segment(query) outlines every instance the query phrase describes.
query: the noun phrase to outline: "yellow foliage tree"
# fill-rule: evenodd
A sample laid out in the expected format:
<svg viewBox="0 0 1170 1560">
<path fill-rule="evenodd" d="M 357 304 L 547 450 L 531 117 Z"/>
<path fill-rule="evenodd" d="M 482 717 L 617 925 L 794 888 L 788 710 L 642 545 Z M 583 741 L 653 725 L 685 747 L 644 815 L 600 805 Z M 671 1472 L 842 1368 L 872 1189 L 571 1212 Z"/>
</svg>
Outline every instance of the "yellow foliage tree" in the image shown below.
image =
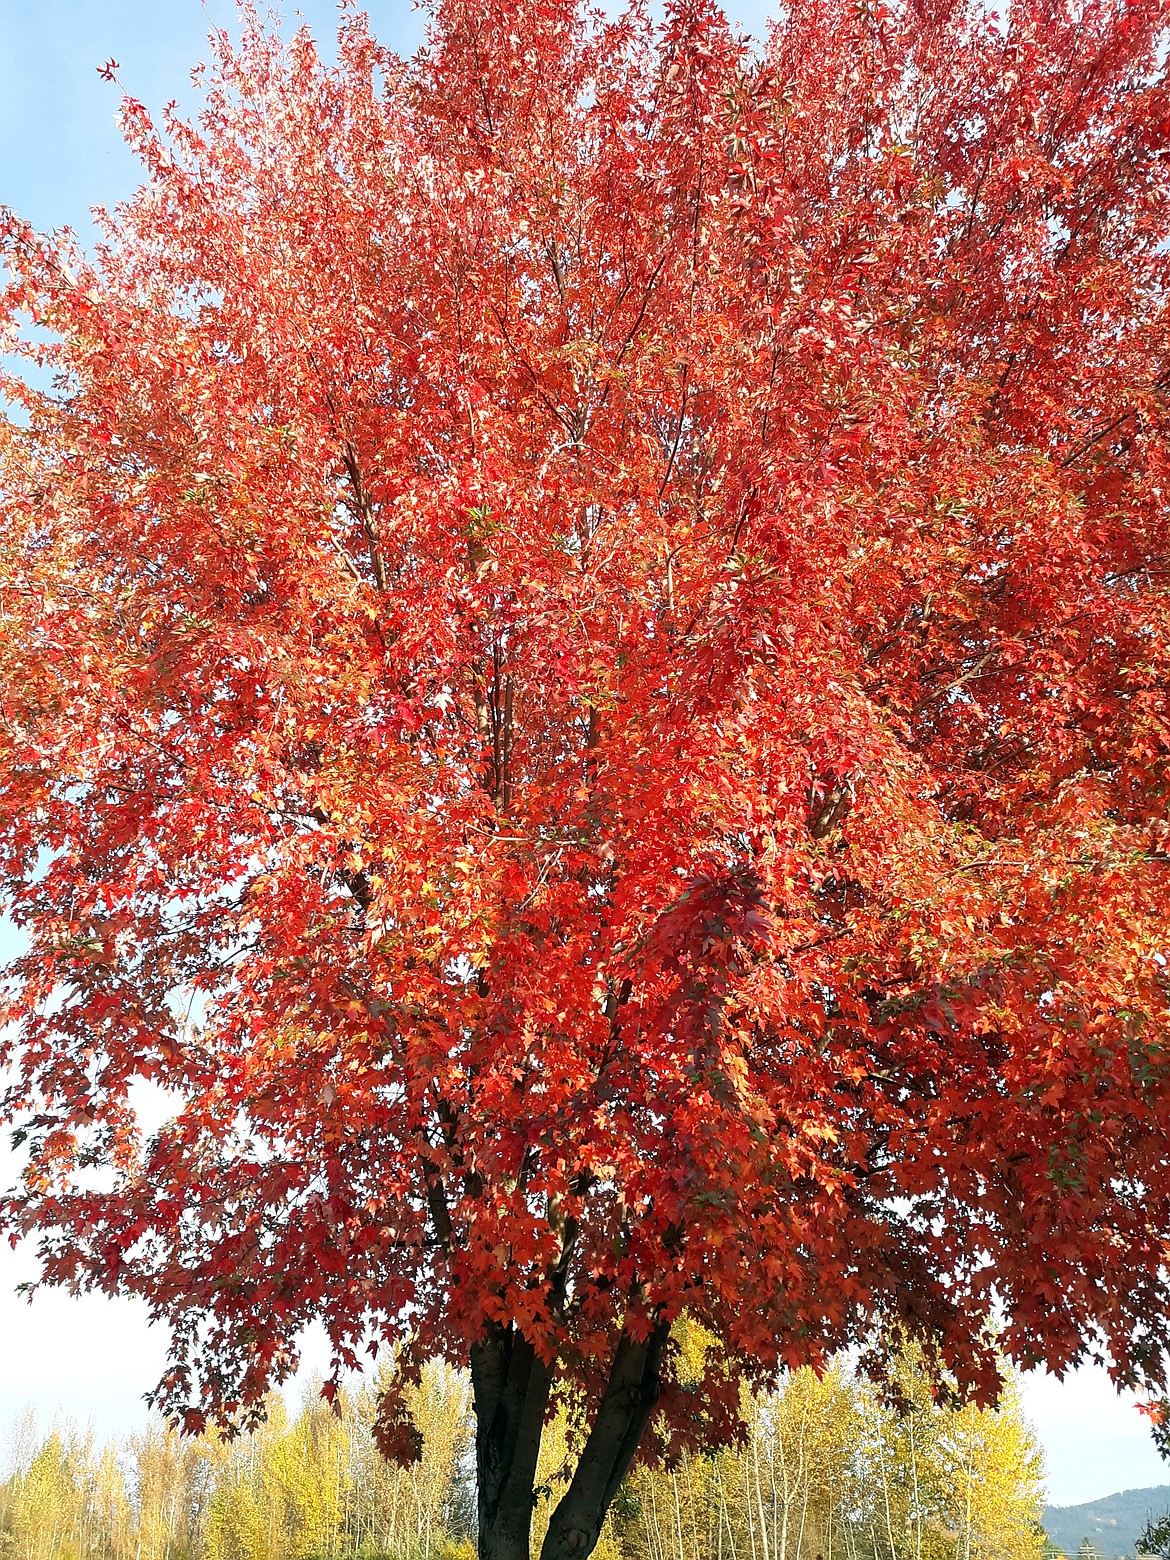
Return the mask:
<svg viewBox="0 0 1170 1560">
<path fill-rule="evenodd" d="M 968 1407 L 951 1414 L 942 1446 L 947 1466 L 946 1484 L 954 1542 L 954 1560 L 1038 1560 L 1044 1544 L 1039 1515 L 1042 1502 L 1042 1457 L 1021 1413 L 1017 1384 L 1010 1381 L 998 1412 L 987 1413 Z"/>
<path fill-rule="evenodd" d="M 17 1472 L 11 1504 L 9 1550 L 12 1560 L 80 1560 L 86 1543 L 84 1498 L 75 1477 L 74 1460 L 61 1434 L 54 1430 L 36 1453 L 27 1469 Z"/>
<path fill-rule="evenodd" d="M 842 1364 L 818 1378 L 811 1370 L 795 1373 L 778 1392 L 743 1400 L 743 1443 L 702 1458 L 683 1457 L 672 1467 L 636 1471 L 617 1510 L 622 1560 L 1040 1560 L 1042 1487 L 1039 1451 L 1020 1409 L 1018 1390 L 1010 1384 L 997 1410 L 939 1407 L 920 1362 L 907 1355 L 896 1367 L 891 1403 Z"/>
<path fill-rule="evenodd" d="M 1042 1560 L 1040 1456 L 1011 1382 L 997 1411 L 939 1406 L 920 1361 L 908 1353 L 898 1364 L 886 1398 L 842 1363 L 822 1376 L 798 1371 L 774 1393 L 742 1399 L 742 1440 L 720 1451 L 636 1470 L 619 1495 L 595 1553 L 598 1560 Z M 38 1445 L 28 1425 L 20 1435 L 13 1474 L 0 1489 L 0 1560 L 472 1560 L 469 1507 L 472 1423 L 467 1379 L 436 1363 L 404 1397 L 421 1439 L 421 1456 L 410 1468 L 391 1467 L 377 1454 L 373 1433 L 378 1383 L 328 1408 L 312 1389 L 295 1417 L 274 1397 L 265 1426 L 231 1445 L 151 1427 L 122 1450 L 57 1430 Z M 538 1543 L 574 1455 L 575 1417 L 564 1404 L 546 1424 L 539 1462 L 535 1536 Z M 709 1379 L 710 1336 L 685 1321 L 675 1332 L 682 1389 Z"/>
<path fill-rule="evenodd" d="M 350 1487 L 348 1450 L 343 1426 L 330 1407 L 310 1391 L 297 1419 L 280 1435 L 270 1439 L 263 1449 L 261 1483 L 264 1496 L 275 1519 L 281 1560 L 301 1560 L 338 1554 L 346 1502 Z"/>
<path fill-rule="evenodd" d="M 206 1536 L 205 1560 L 273 1560 L 269 1536 L 269 1527 L 253 1486 L 246 1477 L 224 1478 L 217 1484 L 210 1503 Z"/>
</svg>

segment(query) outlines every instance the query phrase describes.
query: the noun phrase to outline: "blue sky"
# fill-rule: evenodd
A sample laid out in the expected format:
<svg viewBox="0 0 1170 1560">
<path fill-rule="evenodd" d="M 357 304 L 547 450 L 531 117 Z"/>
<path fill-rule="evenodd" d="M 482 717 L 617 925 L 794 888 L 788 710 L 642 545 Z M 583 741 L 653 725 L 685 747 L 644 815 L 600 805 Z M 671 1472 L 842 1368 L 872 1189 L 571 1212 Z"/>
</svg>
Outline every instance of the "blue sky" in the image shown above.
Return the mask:
<svg viewBox="0 0 1170 1560">
<path fill-rule="evenodd" d="M 45 230 L 66 223 L 85 231 L 89 205 L 108 203 L 132 191 L 136 182 L 134 163 L 118 137 L 113 121 L 120 89 L 98 78 L 97 67 L 112 57 L 120 63 L 119 78 L 126 90 L 156 109 L 172 99 L 191 104 L 190 68 L 206 55 L 206 37 L 211 25 L 230 25 L 236 12 L 231 0 L 11 0 L 0 0 L 0 201 Z M 417 44 L 422 32 L 421 16 L 407 0 L 373 0 L 368 8 L 382 38 L 407 53 Z M 302 0 L 299 12 L 322 40 L 333 37 L 338 12 L 332 0 Z M 293 18 L 292 7 L 283 6 L 284 15 Z"/>
<path fill-rule="evenodd" d="M 114 203 L 136 187 L 136 170 L 115 129 L 119 89 L 99 79 L 97 66 L 116 58 L 123 87 L 155 110 L 173 98 L 191 106 L 190 68 L 204 56 L 209 25 L 230 25 L 235 12 L 229 0 L 0 0 L 0 201 L 43 230 L 69 224 L 87 237 L 89 205 Z M 50 1293 L 28 1305 L 12 1293 L 16 1284 L 35 1275 L 30 1256 L 0 1248 L 0 1477 L 5 1427 L 25 1404 L 33 1405 L 44 1425 L 62 1411 L 104 1433 L 132 1430 L 142 1424 L 142 1394 L 161 1373 L 165 1339 L 136 1304 Z M 1051 1499 L 1073 1504 L 1120 1489 L 1169 1482 L 1170 1470 L 1158 1459 L 1133 1403 L 1118 1399 L 1103 1372 L 1091 1369 L 1062 1384 L 1041 1376 L 1025 1381 L 1025 1405 L 1045 1446 Z M 410 52 L 422 36 L 421 15 L 405 0 L 367 0 L 378 36 L 401 52 Z M 321 40 L 332 38 L 338 13 L 333 0 L 303 0 L 297 12 Z M 769 8 L 759 0 L 731 0 L 730 17 L 751 32 L 761 32 Z M 8 1184 L 13 1161 L 0 1146 L 0 1183 Z M 320 1360 L 319 1344 L 310 1338 L 306 1352 L 310 1364 Z M 6 951 L 0 926 L 0 962 Z"/>
</svg>

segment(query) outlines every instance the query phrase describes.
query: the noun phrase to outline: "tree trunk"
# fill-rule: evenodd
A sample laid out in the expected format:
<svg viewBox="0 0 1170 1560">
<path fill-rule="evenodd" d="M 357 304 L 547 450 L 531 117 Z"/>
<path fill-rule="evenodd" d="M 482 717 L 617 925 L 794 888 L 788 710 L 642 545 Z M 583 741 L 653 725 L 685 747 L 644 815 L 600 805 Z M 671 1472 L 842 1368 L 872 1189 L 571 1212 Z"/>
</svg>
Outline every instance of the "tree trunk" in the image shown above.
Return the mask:
<svg viewBox="0 0 1170 1560">
<path fill-rule="evenodd" d="M 662 1364 L 670 1328 L 661 1322 L 641 1342 L 622 1332 L 609 1380 L 569 1487 L 554 1511 L 541 1552 L 541 1560 L 587 1560 L 597 1543 L 606 1514 L 633 1461 L 660 1394 Z"/>
<path fill-rule="evenodd" d="M 515 1329 L 496 1326 L 471 1351 L 471 1370 L 475 1406 L 479 1560 L 530 1560 L 531 1526 L 541 1435 L 554 1372 Z M 634 1458 L 660 1394 L 662 1363 L 670 1328 L 659 1323 L 642 1342 L 622 1333 L 607 1385 L 570 1485 L 553 1513 L 540 1560 L 587 1560 L 598 1540 L 606 1514 Z"/>
<path fill-rule="evenodd" d="M 552 1368 L 541 1361 L 529 1343 L 512 1328 L 493 1327 L 484 1340 L 472 1349 L 471 1365 L 476 1423 L 476 1444 L 479 1560 L 529 1560 L 535 1477 L 544 1419 L 552 1378 Z"/>
</svg>

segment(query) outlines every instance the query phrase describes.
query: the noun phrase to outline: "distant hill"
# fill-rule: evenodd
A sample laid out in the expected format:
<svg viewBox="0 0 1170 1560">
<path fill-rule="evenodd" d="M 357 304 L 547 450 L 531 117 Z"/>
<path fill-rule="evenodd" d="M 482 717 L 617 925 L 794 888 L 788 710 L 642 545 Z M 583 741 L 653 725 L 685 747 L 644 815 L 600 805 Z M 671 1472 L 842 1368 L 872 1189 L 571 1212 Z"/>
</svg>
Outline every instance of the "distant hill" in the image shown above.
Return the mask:
<svg viewBox="0 0 1170 1560">
<path fill-rule="evenodd" d="M 1101 1557 L 1124 1557 L 1134 1555 L 1138 1538 L 1150 1517 L 1160 1517 L 1170 1510 L 1170 1484 L 1124 1491 L 1084 1504 L 1069 1506 L 1047 1506 L 1043 1514 L 1043 1522 L 1048 1535 L 1067 1556 L 1074 1557 L 1086 1536 Z"/>
</svg>

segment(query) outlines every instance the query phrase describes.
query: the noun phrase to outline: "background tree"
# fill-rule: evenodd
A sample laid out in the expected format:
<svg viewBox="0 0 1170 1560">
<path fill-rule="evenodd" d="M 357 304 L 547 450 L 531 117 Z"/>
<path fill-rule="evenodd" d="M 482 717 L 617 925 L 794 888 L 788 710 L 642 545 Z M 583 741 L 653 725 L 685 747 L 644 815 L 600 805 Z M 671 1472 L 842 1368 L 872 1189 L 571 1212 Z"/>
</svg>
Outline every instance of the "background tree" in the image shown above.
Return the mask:
<svg viewBox="0 0 1170 1560">
<path fill-rule="evenodd" d="M 310 1318 L 325 1323 L 339 1371 L 387 1343 L 401 1352 L 378 1426 L 388 1451 L 418 1451 L 404 1398 L 430 1356 L 471 1365 L 483 1560 L 527 1556 L 543 1423 L 562 1405 L 575 1416 L 577 1458 L 541 1543 L 546 1560 L 585 1560 L 638 1448 L 699 1446 L 734 1427 L 741 1388 L 882 1332 L 914 1340 L 968 1392 L 996 1391 L 996 1354 L 1066 1366 L 1099 1339 L 1120 1381 L 1162 1388 L 1168 1295 L 1166 699 L 1167 74 L 1162 0 L 1019 0 L 1002 19 L 978 4 L 797 0 L 757 55 L 706 0 L 601 20 L 565 0 L 440 0 L 427 48 L 403 65 L 348 13 L 332 71 L 302 32 L 286 47 L 245 7 L 239 46 L 219 34 L 198 122 L 122 104 L 147 179 L 90 255 L 5 217 L 4 346 L 52 373 L 48 392 L 6 373 L 13 413 L 0 432 L 4 633 L 0 638 L 0 870 L 28 951 L 12 968 L 6 1107 L 29 1154 L 7 1221 L 40 1242 L 47 1281 L 140 1293 L 173 1330 L 159 1405 L 197 1430 L 209 1416 L 254 1421 Z M 175 1120 L 142 1143 L 131 1090 L 143 1077 L 176 1091 Z M 692 1381 L 672 1330 L 684 1313 L 719 1342 Z"/>
<path fill-rule="evenodd" d="M 895 1362 L 896 1398 L 883 1400 L 871 1383 L 841 1363 L 819 1379 L 811 1370 L 796 1371 L 778 1391 L 744 1401 L 744 1444 L 696 1457 L 684 1449 L 675 1467 L 637 1469 L 618 1504 L 613 1530 L 622 1560 L 816 1560 L 961 1560 L 967 1553 L 1007 1560 L 1041 1560 L 1043 1491 L 1039 1453 L 1011 1380 L 997 1410 L 939 1404 L 919 1363 L 905 1354 Z"/>
<path fill-rule="evenodd" d="M 193 1442 L 180 1436 L 175 1430 L 153 1425 L 132 1443 L 134 1475 L 133 1501 L 136 1513 L 135 1560 L 193 1560 L 199 1550 L 218 1461 L 215 1444 L 206 1440 Z"/>
<path fill-rule="evenodd" d="M 1147 1521 L 1138 1543 L 1136 1553 L 1154 1556 L 1165 1556 L 1170 1549 L 1170 1513 L 1157 1517 L 1151 1516 Z"/>
<path fill-rule="evenodd" d="M 986 1560 L 994 1556 L 1036 1554 L 1044 1539 L 1040 1525 L 1041 1457 L 1033 1439 L 1020 1417 L 1018 1391 L 1013 1384 L 1001 1402 L 1004 1411 L 994 1416 L 980 1413 L 972 1404 L 957 1412 L 946 1442 L 949 1465 L 949 1509 L 952 1526 L 957 1535 L 956 1552 L 965 1560 L 972 1554 Z"/>
<path fill-rule="evenodd" d="M 40 1448 L 28 1468 L 17 1473 L 9 1515 L 10 1547 L 19 1560 L 54 1560 L 63 1553 L 77 1555 L 79 1531 L 83 1525 L 80 1494 L 67 1450 L 59 1434 L 53 1433 Z"/>
<path fill-rule="evenodd" d="M 920 1362 L 904 1355 L 897 1360 L 898 1399 L 883 1403 L 872 1384 L 840 1361 L 821 1379 L 808 1369 L 792 1374 L 776 1392 L 743 1398 L 741 1443 L 700 1454 L 681 1441 L 669 1463 L 638 1468 L 623 1487 L 596 1549 L 610 1560 L 787 1560 L 955 1560 L 967 1553 L 996 1560 L 1040 1560 L 1040 1492 L 1036 1447 L 1010 1387 L 997 1411 L 935 1402 Z M 334 1417 L 311 1389 L 295 1416 L 275 1397 L 263 1425 L 227 1446 L 215 1436 L 194 1437 L 181 1445 L 158 1425 L 128 1441 L 100 1446 L 65 1429 L 30 1445 L 0 1495 L 0 1557 L 17 1560 L 137 1560 L 154 1552 L 177 1560 L 472 1560 L 467 1517 L 457 1493 L 466 1486 L 473 1420 L 468 1379 L 433 1363 L 409 1395 L 411 1422 L 427 1440 L 422 1463 L 403 1470 L 371 1454 L 377 1395 L 340 1393 Z M 575 1417 L 561 1408 L 544 1428 L 533 1539 L 540 1543 L 574 1467 Z M 711 1342 L 684 1325 L 680 1340 L 682 1379 L 693 1379 Z"/>
</svg>

